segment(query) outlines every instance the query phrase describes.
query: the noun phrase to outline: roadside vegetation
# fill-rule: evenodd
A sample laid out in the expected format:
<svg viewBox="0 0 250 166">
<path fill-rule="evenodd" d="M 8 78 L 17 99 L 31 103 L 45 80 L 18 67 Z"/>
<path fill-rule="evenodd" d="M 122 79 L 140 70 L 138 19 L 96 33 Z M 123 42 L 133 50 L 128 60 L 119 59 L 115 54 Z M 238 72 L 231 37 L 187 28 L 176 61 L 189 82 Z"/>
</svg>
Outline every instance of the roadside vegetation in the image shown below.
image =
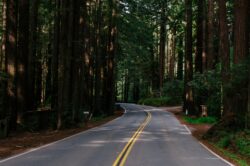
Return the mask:
<svg viewBox="0 0 250 166">
<path fill-rule="evenodd" d="M 227 152 L 238 154 L 248 161 L 250 157 L 249 146 L 250 110 L 250 0 L 244 0 L 133 0 L 76 0 L 72 1 L 60 0 L 53 1 L 25 0 L 20 1 L 12 0 L 0 0 L 0 130 L 0 138 L 6 138 L 11 133 L 28 131 L 33 132 L 52 129 L 56 131 L 64 129 L 78 127 L 92 116 L 95 121 L 115 114 L 115 102 L 128 102 L 156 106 L 172 106 L 181 105 L 185 121 L 192 124 L 199 124 L 208 123 L 212 125 L 203 138 Z"/>
</svg>

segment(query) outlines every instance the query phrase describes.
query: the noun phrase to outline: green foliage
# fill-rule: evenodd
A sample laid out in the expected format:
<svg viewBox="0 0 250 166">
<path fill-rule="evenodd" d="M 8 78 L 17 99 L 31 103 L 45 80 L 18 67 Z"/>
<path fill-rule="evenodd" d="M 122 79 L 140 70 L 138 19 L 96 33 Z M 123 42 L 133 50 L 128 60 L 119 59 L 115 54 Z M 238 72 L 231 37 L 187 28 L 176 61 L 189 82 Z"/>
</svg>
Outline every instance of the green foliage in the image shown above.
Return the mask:
<svg viewBox="0 0 250 166">
<path fill-rule="evenodd" d="M 168 81 L 164 84 L 163 91 L 163 95 L 171 99 L 168 100 L 171 100 L 171 105 L 178 105 L 182 103 L 184 88 L 183 90 L 184 84 L 183 86 L 183 81 L 178 80 L 174 80 L 172 81 Z"/>
<path fill-rule="evenodd" d="M 247 91 L 247 87 L 246 85 L 248 81 L 248 77 L 249 67 L 248 69 L 249 60 L 247 60 L 242 63 L 238 64 L 234 64 L 232 67 L 231 72 L 231 80 L 226 86 L 227 93 L 230 95 L 237 94 L 242 91 L 242 92 L 246 92 Z"/>
<path fill-rule="evenodd" d="M 168 11 L 169 11 L 166 18 L 168 23 L 167 28 L 169 32 L 175 31 L 179 32 L 175 35 L 178 37 L 183 36 L 184 30 L 184 4 L 180 1 L 169 1 L 167 4 L 165 1 L 147 0 L 132 1 L 124 0 L 120 5 L 120 16 L 118 22 L 119 35 L 117 55 L 117 88 L 118 100 L 122 100 L 124 96 L 124 89 L 125 75 L 127 74 L 129 78 L 128 97 L 131 103 L 133 100 L 134 91 L 133 87 L 134 83 L 139 80 L 139 90 L 140 88 L 139 97 L 142 98 L 148 98 L 152 97 L 152 89 L 155 90 L 158 86 L 159 79 L 158 66 L 158 44 L 159 26 L 162 20 L 160 18 L 160 13 L 163 7 Z M 164 95 L 163 97 L 170 96 L 174 102 L 171 103 L 181 103 L 182 94 L 173 95 L 175 88 L 179 92 L 179 88 L 174 83 L 170 83 L 171 85 L 166 85 Z M 170 89 L 173 94 L 168 94 Z M 183 50 L 183 47 L 178 49 Z M 169 88 L 173 86 L 173 89 Z"/>
<path fill-rule="evenodd" d="M 237 149 L 240 154 L 250 157 L 250 133 L 249 131 L 247 132 L 242 132 L 238 133 L 235 137 L 235 144 Z"/>
<path fill-rule="evenodd" d="M 248 130 L 241 131 L 237 132 L 226 132 L 222 130 L 216 136 L 216 138 L 212 138 L 212 143 L 216 145 L 224 154 L 239 163 L 239 165 L 245 166 L 248 164 L 243 160 L 239 158 L 249 158 L 250 156 L 250 131 Z"/>
<path fill-rule="evenodd" d="M 155 106 L 169 106 L 180 105 L 182 101 L 183 91 L 183 82 L 179 80 L 172 80 L 174 81 L 169 81 L 164 84 L 163 91 L 163 97 L 155 97 L 143 98 L 139 101 L 139 105 L 140 104 Z M 152 97 L 152 94 L 151 95 Z"/>
<path fill-rule="evenodd" d="M 249 166 L 249 164 L 244 160 L 240 157 L 239 156 L 238 154 L 231 152 L 219 147 L 218 145 L 213 145 L 218 149 L 226 156 L 233 160 L 240 166 Z"/>
<path fill-rule="evenodd" d="M 175 101 L 173 100 L 169 97 L 161 97 L 159 98 L 151 98 L 141 99 L 139 102 L 139 104 L 154 106 L 158 107 L 160 106 L 164 106 L 175 105 Z"/>
<path fill-rule="evenodd" d="M 83 122 L 85 119 L 85 117 L 84 112 L 89 111 L 87 108 L 81 108 L 78 110 L 73 110 L 72 111 L 72 107 L 68 107 L 68 109 L 66 109 L 66 110 L 63 114 L 63 126 L 64 124 L 63 128 L 70 128 L 74 127 L 79 126 L 79 124 Z M 76 119 L 73 119 L 72 117 L 73 111 L 75 112 Z"/>
<path fill-rule="evenodd" d="M 208 71 L 202 74 L 198 73 L 196 73 L 195 72 L 193 81 L 189 83 L 193 88 L 195 101 L 200 101 L 200 104 L 206 105 L 208 110 L 208 115 L 211 116 L 220 117 L 221 103 L 221 81 L 220 66 L 218 65 L 216 69 L 211 71 Z"/>
<path fill-rule="evenodd" d="M 107 117 L 106 115 L 101 115 L 97 116 L 94 116 L 91 120 L 91 121 L 96 122 L 100 121 Z"/>
<path fill-rule="evenodd" d="M 20 127 L 21 128 L 28 131 L 32 132 L 41 130 L 51 128 L 55 129 L 56 127 L 56 113 L 53 111 L 34 111 L 30 112 L 26 112 L 23 116 L 23 121 Z"/>
<path fill-rule="evenodd" d="M 198 118 L 184 117 L 184 120 L 189 123 L 194 124 L 215 124 L 217 122 L 217 118 L 213 117 L 202 117 Z"/>
<path fill-rule="evenodd" d="M 217 144 L 220 148 L 226 148 L 231 144 L 232 136 L 230 135 L 226 135 L 220 139 Z"/>
</svg>

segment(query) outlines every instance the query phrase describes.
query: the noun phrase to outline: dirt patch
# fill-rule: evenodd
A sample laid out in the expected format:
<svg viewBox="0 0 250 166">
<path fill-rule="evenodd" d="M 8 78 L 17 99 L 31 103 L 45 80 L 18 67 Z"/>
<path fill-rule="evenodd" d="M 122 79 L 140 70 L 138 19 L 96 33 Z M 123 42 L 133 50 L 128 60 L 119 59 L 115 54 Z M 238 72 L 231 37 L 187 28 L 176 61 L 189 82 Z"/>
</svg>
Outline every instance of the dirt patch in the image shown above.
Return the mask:
<svg viewBox="0 0 250 166">
<path fill-rule="evenodd" d="M 209 124 L 190 124 L 184 121 L 183 119 L 184 115 L 182 111 L 182 107 L 168 107 L 170 108 L 165 109 L 169 112 L 173 113 L 178 120 L 179 120 L 181 124 L 185 124 L 190 130 L 191 131 L 193 136 L 199 140 L 202 140 L 202 136 L 213 126 Z"/>
<path fill-rule="evenodd" d="M 190 124 L 185 121 L 184 122 L 183 116 L 184 118 L 184 113 L 182 111 L 182 107 L 169 107 L 165 109 L 167 110 L 166 111 L 173 113 L 178 120 L 179 120 L 181 124 L 185 124 L 190 130 L 193 136 L 199 141 L 205 145 L 214 152 L 220 156 L 228 161 L 229 161 L 235 165 L 237 165 L 237 163 L 235 161 L 228 157 L 224 155 L 222 151 L 215 147 L 210 143 L 202 138 L 205 133 L 213 126 L 209 124 Z"/>
<path fill-rule="evenodd" d="M 2 159 L 27 151 L 31 149 L 56 141 L 67 137 L 78 133 L 89 129 L 106 123 L 122 115 L 124 113 L 121 111 L 116 111 L 114 116 L 111 116 L 98 121 L 90 121 L 87 126 L 79 128 L 60 130 L 61 131 L 49 130 L 43 131 L 35 133 L 26 132 L 22 133 L 11 133 L 9 137 L 5 139 L 0 140 L 0 159 Z"/>
</svg>

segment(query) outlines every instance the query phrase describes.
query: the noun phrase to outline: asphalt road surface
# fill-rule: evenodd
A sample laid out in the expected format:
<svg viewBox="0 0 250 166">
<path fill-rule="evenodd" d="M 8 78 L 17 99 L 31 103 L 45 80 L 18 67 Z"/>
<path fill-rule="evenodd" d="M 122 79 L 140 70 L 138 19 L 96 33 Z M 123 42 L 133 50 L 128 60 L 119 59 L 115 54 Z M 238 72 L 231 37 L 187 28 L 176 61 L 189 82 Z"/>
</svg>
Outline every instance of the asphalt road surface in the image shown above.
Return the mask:
<svg viewBox="0 0 250 166">
<path fill-rule="evenodd" d="M 190 131 L 184 126 L 180 124 L 176 118 L 172 114 L 153 107 L 142 106 L 133 104 L 120 104 L 125 108 L 126 112 L 123 116 L 117 119 L 99 127 L 91 129 L 60 141 L 35 149 L 20 155 L 9 158 L 4 160 L 0 160 L 0 166 L 116 166 L 120 165 L 133 166 L 227 166 L 231 164 L 215 155 L 202 146 L 197 140 L 190 135 Z"/>
</svg>

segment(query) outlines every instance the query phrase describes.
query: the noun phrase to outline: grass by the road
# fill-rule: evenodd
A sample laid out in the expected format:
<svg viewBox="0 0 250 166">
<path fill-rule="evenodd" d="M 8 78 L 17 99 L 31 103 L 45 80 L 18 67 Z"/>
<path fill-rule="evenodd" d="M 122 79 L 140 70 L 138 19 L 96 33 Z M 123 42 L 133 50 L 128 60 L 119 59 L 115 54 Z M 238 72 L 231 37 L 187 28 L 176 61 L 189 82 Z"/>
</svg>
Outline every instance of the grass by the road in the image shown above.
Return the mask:
<svg viewBox="0 0 250 166">
<path fill-rule="evenodd" d="M 194 118 L 186 116 L 185 115 L 184 119 L 187 123 L 194 124 L 213 124 L 217 122 L 216 118 L 212 117 L 204 117 Z"/>
</svg>

